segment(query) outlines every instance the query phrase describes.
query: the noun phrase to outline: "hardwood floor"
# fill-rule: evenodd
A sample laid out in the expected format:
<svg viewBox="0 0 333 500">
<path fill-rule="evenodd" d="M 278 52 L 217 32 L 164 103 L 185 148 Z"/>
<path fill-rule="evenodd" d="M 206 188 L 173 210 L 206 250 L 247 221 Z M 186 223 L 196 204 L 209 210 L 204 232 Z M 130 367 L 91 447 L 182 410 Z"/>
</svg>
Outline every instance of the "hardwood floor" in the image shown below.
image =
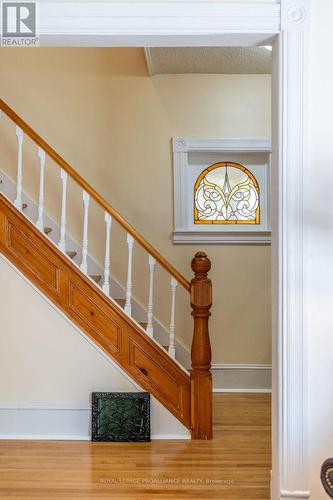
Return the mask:
<svg viewBox="0 0 333 500">
<path fill-rule="evenodd" d="M 47 499 L 105 499 L 114 498 L 118 500 L 137 499 L 198 499 L 208 498 L 228 500 L 234 499 L 269 500 L 269 486 L 271 463 L 270 408 L 270 396 L 266 394 L 214 394 L 214 441 L 153 441 L 149 443 L 102 443 L 58 441 L 0 441 L 0 499 L 24 499 L 28 500 Z"/>
</svg>

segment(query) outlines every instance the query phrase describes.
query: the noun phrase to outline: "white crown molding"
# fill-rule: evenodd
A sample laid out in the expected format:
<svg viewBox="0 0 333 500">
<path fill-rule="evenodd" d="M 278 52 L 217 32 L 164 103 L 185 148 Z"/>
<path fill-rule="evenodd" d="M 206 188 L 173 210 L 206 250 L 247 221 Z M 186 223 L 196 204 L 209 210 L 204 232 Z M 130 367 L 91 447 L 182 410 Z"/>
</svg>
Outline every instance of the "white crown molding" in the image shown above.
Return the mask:
<svg viewBox="0 0 333 500">
<path fill-rule="evenodd" d="M 229 139 L 215 138 L 203 138 L 174 137 L 172 140 L 172 148 L 174 153 L 206 152 L 262 152 L 271 153 L 271 140 L 266 138 L 260 139 L 253 139 L 233 138 Z"/>
</svg>

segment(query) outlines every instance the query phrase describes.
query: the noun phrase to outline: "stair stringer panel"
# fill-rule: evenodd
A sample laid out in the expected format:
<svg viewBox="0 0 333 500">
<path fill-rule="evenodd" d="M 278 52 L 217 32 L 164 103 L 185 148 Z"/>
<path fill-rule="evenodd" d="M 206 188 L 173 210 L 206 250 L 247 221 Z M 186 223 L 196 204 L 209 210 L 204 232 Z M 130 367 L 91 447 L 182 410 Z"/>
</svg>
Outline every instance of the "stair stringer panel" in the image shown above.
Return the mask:
<svg viewBox="0 0 333 500">
<path fill-rule="evenodd" d="M 149 392 L 183 424 L 190 429 L 190 376 L 155 342 L 146 335 L 114 302 L 109 299 L 57 248 L 43 235 L 39 232 L 29 220 L 12 206 L 10 202 L 0 195 L 0 251 L 39 289 L 110 356 L 141 386 Z"/>
</svg>

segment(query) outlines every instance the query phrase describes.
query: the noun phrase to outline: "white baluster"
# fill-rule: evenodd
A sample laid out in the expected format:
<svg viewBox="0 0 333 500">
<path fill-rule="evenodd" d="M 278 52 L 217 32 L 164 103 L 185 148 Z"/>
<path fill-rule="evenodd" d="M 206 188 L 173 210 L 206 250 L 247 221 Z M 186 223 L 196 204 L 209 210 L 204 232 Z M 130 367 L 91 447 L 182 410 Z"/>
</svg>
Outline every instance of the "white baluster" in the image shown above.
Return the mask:
<svg viewBox="0 0 333 500">
<path fill-rule="evenodd" d="M 46 156 L 44 151 L 39 147 L 38 152 L 39 159 L 40 163 L 40 177 L 39 194 L 38 217 L 38 219 L 36 223 L 37 228 L 41 231 L 43 231 L 44 225 L 44 180 L 45 160 Z"/>
<path fill-rule="evenodd" d="M 20 127 L 16 126 L 16 133 L 18 144 L 18 152 L 17 175 L 17 189 L 16 198 L 14 202 L 15 207 L 22 212 L 22 200 L 23 178 L 23 169 L 22 165 L 23 147 L 23 140 L 24 136 L 23 131 Z"/>
<path fill-rule="evenodd" d="M 176 327 L 175 323 L 176 319 L 176 291 L 178 283 L 174 277 L 171 277 L 171 318 L 170 322 L 169 341 L 169 345 L 168 352 L 170 356 L 174 359 L 175 359 L 175 331 Z"/>
<path fill-rule="evenodd" d="M 154 270 L 156 262 L 156 261 L 153 257 L 149 255 L 149 294 L 148 298 L 147 319 L 147 326 L 146 331 L 148 335 L 152 338 L 153 336 L 153 296 L 154 274 Z"/>
<path fill-rule="evenodd" d="M 65 254 L 66 250 L 66 211 L 67 189 L 67 184 L 68 176 L 67 172 L 62 169 L 61 170 L 62 192 L 61 218 L 60 229 L 60 239 L 58 245 L 58 246 Z"/>
<path fill-rule="evenodd" d="M 132 258 L 133 252 L 134 238 L 129 234 L 127 234 L 128 254 L 128 270 L 127 275 L 126 294 L 125 311 L 130 317 L 131 315 L 132 309 L 131 305 L 132 295 Z"/>
<path fill-rule="evenodd" d="M 106 239 L 105 249 L 104 272 L 104 277 L 103 284 L 102 288 L 105 293 L 105 294 L 109 295 L 110 293 L 110 238 L 112 219 L 111 215 L 109 213 L 105 212 L 105 216 L 104 218 L 106 226 Z"/>
<path fill-rule="evenodd" d="M 89 194 L 84 191 L 83 192 L 83 204 L 84 212 L 83 231 L 82 254 L 82 261 L 80 267 L 81 271 L 87 274 L 88 270 L 88 264 L 87 260 L 88 254 L 88 215 L 90 198 Z"/>
</svg>

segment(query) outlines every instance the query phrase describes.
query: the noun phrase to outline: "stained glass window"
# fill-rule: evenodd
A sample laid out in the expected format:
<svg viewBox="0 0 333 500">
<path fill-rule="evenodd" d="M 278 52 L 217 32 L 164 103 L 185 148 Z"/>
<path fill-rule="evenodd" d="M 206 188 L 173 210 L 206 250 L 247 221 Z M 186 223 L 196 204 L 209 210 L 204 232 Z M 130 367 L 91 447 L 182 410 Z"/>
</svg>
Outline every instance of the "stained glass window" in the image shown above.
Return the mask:
<svg viewBox="0 0 333 500">
<path fill-rule="evenodd" d="M 220 162 L 212 165 L 205 169 L 199 176 L 195 184 L 194 191 L 194 220 L 195 224 L 260 224 L 260 199 L 258 182 L 252 173 L 243 166 L 239 164 L 231 162 Z"/>
</svg>

